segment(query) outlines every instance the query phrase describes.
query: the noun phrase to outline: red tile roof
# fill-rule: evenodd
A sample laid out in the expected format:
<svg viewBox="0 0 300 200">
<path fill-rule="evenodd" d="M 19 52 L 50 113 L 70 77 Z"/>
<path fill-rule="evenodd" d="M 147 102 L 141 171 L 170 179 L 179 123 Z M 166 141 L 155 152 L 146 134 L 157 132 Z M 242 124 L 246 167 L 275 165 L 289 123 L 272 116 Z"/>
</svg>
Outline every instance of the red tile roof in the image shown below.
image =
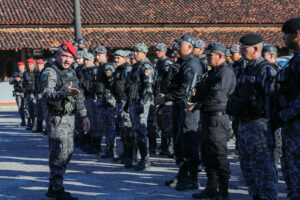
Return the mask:
<svg viewBox="0 0 300 200">
<path fill-rule="evenodd" d="M 299 0 L 262 0 L 258 1 L 252 0 L 232 0 L 228 1 L 214 0 L 124 0 L 81 0 L 81 15 L 83 24 L 142 24 L 146 23 L 157 24 L 179 23 L 190 24 L 197 23 L 220 24 L 224 23 L 227 24 L 247 24 L 251 23 L 260 24 L 281 24 L 286 20 L 293 17 L 300 16 L 300 5 Z M 18 24 L 23 25 L 31 24 L 35 25 L 42 24 L 73 24 L 73 0 L 0 0 L 0 24 L 14 25 Z"/>
<path fill-rule="evenodd" d="M 238 43 L 240 37 L 250 32 L 255 32 L 262 35 L 262 36 L 267 43 L 273 44 L 279 47 L 283 46 L 281 27 L 200 27 L 190 28 L 182 27 L 169 27 L 167 28 L 83 28 L 84 37 L 87 41 L 87 45 L 91 48 L 101 44 L 109 48 L 130 48 L 139 42 L 145 42 L 148 46 L 153 46 L 158 42 L 165 42 L 170 48 L 175 39 L 186 33 L 193 35 L 197 39 L 202 39 L 208 43 L 217 42 L 224 44 L 228 46 L 235 43 Z M 0 31 L 0 50 L 17 49 L 28 48 L 39 49 L 37 48 L 49 49 L 58 45 L 65 40 L 72 42 L 74 37 L 73 28 L 2 28 Z"/>
</svg>

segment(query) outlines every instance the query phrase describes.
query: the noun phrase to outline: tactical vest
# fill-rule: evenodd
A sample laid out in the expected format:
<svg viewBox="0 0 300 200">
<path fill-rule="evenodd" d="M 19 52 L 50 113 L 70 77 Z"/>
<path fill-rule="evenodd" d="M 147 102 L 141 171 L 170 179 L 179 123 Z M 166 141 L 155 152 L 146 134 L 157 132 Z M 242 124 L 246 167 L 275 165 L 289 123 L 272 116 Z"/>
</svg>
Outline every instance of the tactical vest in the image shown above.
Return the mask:
<svg viewBox="0 0 300 200">
<path fill-rule="evenodd" d="M 150 62 L 146 61 L 144 62 L 140 62 L 133 65 L 129 78 L 129 83 L 128 87 L 129 99 L 130 102 L 138 100 L 143 95 L 143 91 L 141 86 L 143 85 L 143 81 L 141 79 L 142 71 L 142 67 L 144 64 L 148 64 L 152 66 L 152 65 Z"/>
<path fill-rule="evenodd" d="M 23 84 L 23 80 L 19 82 L 15 81 L 14 84 L 14 92 L 20 93 L 24 92 Z M 17 72 L 14 74 L 14 78 L 19 77 L 22 79 L 24 74 L 24 73 Z"/>
<path fill-rule="evenodd" d="M 60 115 L 67 115 L 65 114 L 71 115 L 73 114 L 75 110 L 80 110 L 84 108 L 83 103 L 84 99 L 80 98 L 83 95 L 79 96 L 78 95 L 73 97 L 69 96 L 61 100 L 57 101 L 53 101 L 47 100 L 47 104 L 49 108 L 49 109 Z M 60 79 L 55 88 L 56 91 L 65 91 L 69 85 L 72 80 L 72 87 L 75 88 L 79 89 L 79 82 L 76 76 L 76 73 L 71 68 L 65 69 L 60 69 L 55 65 L 53 65 L 49 67 L 56 71 L 58 75 L 58 79 Z"/>
<path fill-rule="evenodd" d="M 282 69 L 277 76 L 277 95 L 279 111 L 285 107 L 291 102 L 295 101 L 297 97 L 300 93 L 300 54 L 299 52 L 298 56 L 294 56 L 289 62 L 287 66 Z"/>
<path fill-rule="evenodd" d="M 263 80 L 258 80 L 259 76 L 258 75 L 261 70 L 265 65 L 272 66 L 272 64 L 265 60 L 262 60 L 257 66 L 253 66 L 246 68 L 244 72 L 240 77 L 238 81 L 238 88 L 230 98 L 227 109 L 228 114 L 233 114 L 240 118 L 255 118 L 264 117 L 265 111 L 264 92 L 264 88 L 258 84 Z"/>
<path fill-rule="evenodd" d="M 25 81 L 25 89 L 26 93 L 33 93 L 35 89 L 35 71 L 31 72 L 27 71 L 25 74 L 24 81 L 25 79 L 24 83 Z"/>
</svg>

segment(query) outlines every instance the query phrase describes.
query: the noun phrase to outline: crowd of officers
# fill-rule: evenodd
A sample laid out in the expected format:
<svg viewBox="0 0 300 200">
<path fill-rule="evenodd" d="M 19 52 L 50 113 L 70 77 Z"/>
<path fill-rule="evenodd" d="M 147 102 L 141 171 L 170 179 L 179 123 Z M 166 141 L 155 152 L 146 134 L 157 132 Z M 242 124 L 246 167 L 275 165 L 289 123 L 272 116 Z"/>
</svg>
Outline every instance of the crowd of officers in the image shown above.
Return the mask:
<svg viewBox="0 0 300 200">
<path fill-rule="evenodd" d="M 204 41 L 195 39 L 191 36 L 186 34 L 175 40 L 171 56 L 167 57 L 167 46 L 163 43 L 156 44 L 155 49 L 156 58 L 153 63 L 147 58 L 148 48 L 144 43 L 137 43 L 132 50 L 118 50 L 113 53 L 113 61 L 109 62 L 106 48 L 102 46 L 95 47 L 94 54 L 89 52 L 82 38 L 73 43 L 63 42 L 59 47 L 54 59 L 48 61 L 28 59 L 26 71 L 24 63 L 18 62 L 18 70 L 9 81 L 15 88 L 14 92 L 22 121 L 21 125 L 34 132 L 43 132 L 42 122 L 46 120 L 46 133 L 49 139 L 49 151 L 50 181 L 47 197 L 59 199 L 77 199 L 63 189 L 63 177 L 73 151 L 73 141 L 75 137 L 75 145 L 90 154 L 96 154 L 101 158 L 110 158 L 126 167 L 141 171 L 150 167 L 149 155 L 158 153 L 175 159 L 178 167 L 178 174 L 171 180 L 166 180 L 165 186 L 175 187 L 178 191 L 198 189 L 198 172 L 201 165 L 205 168 L 207 181 L 205 189 L 192 195 L 196 199 L 229 199 L 228 188 L 230 176 L 230 165 L 227 154 L 227 142 L 233 133 L 236 138 L 236 152 L 239 156 L 242 174 L 253 200 L 277 200 L 277 166 L 280 160 L 289 199 L 295 200 L 300 198 L 300 124 L 299 116 L 300 90 L 300 18 L 293 18 L 284 23 L 282 29 L 287 47 L 294 51 L 294 56 L 283 69 L 276 61 L 277 48 L 269 44 L 264 44 L 261 36 L 252 32 L 240 38 L 240 44 L 234 44 L 228 50 L 224 45 L 217 43 L 206 45 Z M 121 137 L 123 152 L 118 156 L 116 149 L 116 135 Z M 156 140 L 161 137 L 161 144 L 158 149 Z M 105 150 L 101 147 L 105 142 Z"/>
</svg>

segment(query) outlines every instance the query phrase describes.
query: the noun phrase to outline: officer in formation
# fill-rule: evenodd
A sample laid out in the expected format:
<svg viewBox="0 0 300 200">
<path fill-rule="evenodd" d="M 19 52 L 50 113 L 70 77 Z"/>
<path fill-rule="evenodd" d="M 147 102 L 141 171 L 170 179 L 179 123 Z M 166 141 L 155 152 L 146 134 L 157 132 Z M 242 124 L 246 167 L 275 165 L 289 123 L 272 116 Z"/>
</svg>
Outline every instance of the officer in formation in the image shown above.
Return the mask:
<svg viewBox="0 0 300 200">
<path fill-rule="evenodd" d="M 192 94 L 193 86 L 192 85 L 198 77 L 202 77 L 202 69 L 198 59 L 193 56 L 193 46 L 195 42 L 194 38 L 191 36 L 186 34 L 175 41 L 179 44 L 178 51 L 180 57 L 177 62 L 178 68 L 178 72 L 174 77 L 171 84 L 171 88 L 170 92 L 165 94 L 161 93 L 157 96 L 157 105 L 161 106 L 170 101 L 173 101 L 173 132 L 174 150 L 176 162 L 179 168 L 177 176 L 173 179 L 164 183 L 168 186 L 175 186 L 177 191 L 182 191 L 190 189 L 198 189 L 198 175 L 199 153 L 199 143 L 198 124 L 200 115 L 198 111 L 191 112 L 187 108 L 187 103 Z"/>
<path fill-rule="evenodd" d="M 247 62 L 242 56 L 241 49 L 239 44 L 233 44 L 230 48 L 231 57 L 233 62 L 233 64 L 232 66 L 234 70 L 236 77 L 237 81 L 238 80 L 242 72 L 246 66 Z M 232 122 L 232 127 L 233 133 L 235 137 L 235 151 L 234 149 L 235 154 L 238 154 L 238 117 L 234 116 L 231 116 Z"/>
<path fill-rule="evenodd" d="M 195 43 L 194 47 L 193 54 L 195 57 L 199 58 L 199 61 L 202 68 L 203 74 L 204 74 L 209 70 L 207 69 L 208 63 L 207 58 L 205 52 L 206 43 L 204 41 L 200 40 L 196 40 Z"/>
<path fill-rule="evenodd" d="M 43 132 L 43 122 L 45 118 L 47 115 L 46 106 L 42 97 L 42 89 L 41 85 L 40 80 L 41 75 L 44 68 L 44 61 L 40 59 L 39 59 L 36 61 L 37 65 L 37 70 L 35 76 L 35 92 L 36 106 L 34 107 L 35 117 L 34 123 L 35 123 L 32 130 L 34 132 Z"/>
<path fill-rule="evenodd" d="M 13 96 L 15 96 L 17 105 L 18 107 L 19 114 L 21 118 L 21 121 L 20 126 L 26 126 L 25 117 L 25 100 L 24 91 L 23 78 L 25 70 L 25 65 L 23 62 L 19 62 L 17 63 L 18 67 L 18 71 L 13 74 L 9 82 L 11 84 L 14 86 Z"/>
<path fill-rule="evenodd" d="M 87 116 L 87 112 L 84 105 L 84 97 L 79 88 L 79 83 L 74 70 L 70 67 L 76 55 L 76 51 L 73 45 L 67 42 L 63 42 L 58 49 L 56 55 L 56 61 L 47 67 L 43 72 L 41 76 L 41 80 L 43 88 L 43 97 L 48 109 L 48 134 L 50 155 L 49 158 L 50 176 L 49 180 L 50 184 L 46 195 L 51 198 L 55 198 L 61 200 L 72 200 L 77 198 L 71 196 L 71 194 L 65 191 L 63 185 L 64 174 L 66 170 L 67 165 L 70 161 L 73 150 L 73 144 L 74 116 L 74 112 L 79 112 L 83 120 L 85 130 L 88 131 L 90 126 L 89 120 Z"/>
<path fill-rule="evenodd" d="M 128 105 L 129 113 L 132 125 L 132 129 L 133 133 L 136 143 L 137 148 L 140 154 L 140 161 L 133 166 L 134 169 L 139 171 L 144 170 L 150 166 L 149 153 L 148 148 L 147 125 L 147 120 L 149 112 L 150 105 L 153 100 L 153 93 L 154 71 L 152 65 L 149 60 L 146 56 L 148 52 L 148 47 L 143 43 L 137 43 L 134 48 L 134 57 L 137 62 L 132 65 L 132 69 L 128 78 L 127 86 L 128 100 Z"/>
<path fill-rule="evenodd" d="M 114 62 L 116 66 L 115 72 L 113 76 L 113 82 L 114 94 L 116 101 L 116 122 L 119 126 L 121 139 L 123 146 L 123 152 L 116 161 L 118 161 L 123 164 L 130 162 L 133 158 L 134 149 L 133 144 L 132 129 L 132 125 L 130 120 L 129 113 L 124 110 L 127 101 L 127 97 L 125 89 L 126 84 L 129 74 L 131 70 L 130 60 L 130 56 L 131 52 L 123 50 L 117 50 L 114 54 Z"/>
<path fill-rule="evenodd" d="M 243 176 L 249 189 L 249 194 L 255 199 L 276 199 L 277 195 L 277 174 L 274 162 L 273 153 L 273 138 L 271 139 L 267 130 L 267 120 L 266 115 L 268 109 L 266 105 L 268 95 L 274 91 L 274 78 L 277 72 L 273 65 L 271 64 L 261 56 L 263 45 L 263 40 L 261 36 L 253 33 L 250 33 L 240 38 L 241 47 L 243 56 L 248 62 L 245 69 L 241 73 L 236 91 L 230 98 L 227 109 L 228 113 L 238 117 L 239 124 L 238 131 L 238 141 L 240 160 L 240 164 Z M 267 87 L 269 87 L 270 92 L 267 92 Z"/>
<path fill-rule="evenodd" d="M 170 144 L 170 137 L 168 137 L 168 133 L 166 133 L 163 129 L 163 124 L 162 120 L 163 120 L 162 112 L 155 112 L 155 101 L 154 104 L 150 106 L 150 111 L 149 115 L 148 120 L 149 120 L 150 117 L 153 118 L 156 123 L 154 124 L 155 128 L 151 128 L 153 129 L 148 131 L 151 133 L 148 133 L 150 145 L 151 144 L 153 144 L 149 146 L 150 153 L 152 149 L 152 151 L 156 152 L 156 140 L 158 132 L 159 130 L 161 133 L 161 145 L 159 149 L 160 150 L 159 154 L 162 155 L 169 155 L 168 144 Z M 155 47 L 156 61 L 154 67 L 155 71 L 155 75 L 154 92 L 154 96 L 157 96 L 160 92 L 161 94 L 162 80 L 163 82 L 164 69 L 165 63 L 169 61 L 166 57 L 167 50 L 167 46 L 163 43 L 157 43 Z M 148 129 L 149 127 L 150 123 L 148 122 Z M 151 117 L 150 114 L 152 115 Z"/>
<path fill-rule="evenodd" d="M 196 93 L 192 100 L 195 104 L 189 103 L 193 106 L 189 107 L 190 112 L 198 109 L 201 110 L 201 150 L 202 159 L 204 163 L 207 179 L 206 188 L 200 193 L 196 193 L 192 196 L 197 199 L 209 198 L 224 199 L 228 199 L 228 188 L 230 173 L 229 161 L 227 157 L 227 134 L 230 128 L 230 122 L 229 117 L 226 113 L 226 105 L 229 97 L 234 91 L 236 83 L 236 78 L 232 67 L 225 61 L 225 54 L 227 50 L 223 44 L 213 43 L 208 46 L 208 60 L 209 64 L 212 68 L 209 72 L 207 77 L 198 84 L 196 88 Z"/>
<path fill-rule="evenodd" d="M 271 121 L 274 130 L 281 126 L 282 142 L 282 153 L 281 162 L 284 179 L 287 185 L 288 195 L 287 195 L 290 200 L 295 200 L 300 198 L 300 171 L 299 158 L 298 156 L 300 152 L 300 118 L 299 120 L 300 112 L 300 78 L 300 18 L 293 18 L 283 23 L 282 30 L 284 34 L 284 38 L 287 48 L 295 52 L 293 57 L 286 66 L 279 73 L 276 78 L 276 88 L 273 100 L 275 103 L 275 108 L 272 112 L 274 116 Z"/>
<path fill-rule="evenodd" d="M 32 126 L 35 124 L 34 119 L 35 121 L 34 109 L 36 105 L 35 92 L 35 80 L 36 76 L 35 61 L 32 59 L 27 59 L 27 64 L 28 68 L 29 69 L 24 72 L 23 82 L 25 91 L 25 100 L 27 108 L 27 117 L 28 119 L 27 128 L 25 129 L 30 130 L 35 129 L 37 128 Z"/>
</svg>

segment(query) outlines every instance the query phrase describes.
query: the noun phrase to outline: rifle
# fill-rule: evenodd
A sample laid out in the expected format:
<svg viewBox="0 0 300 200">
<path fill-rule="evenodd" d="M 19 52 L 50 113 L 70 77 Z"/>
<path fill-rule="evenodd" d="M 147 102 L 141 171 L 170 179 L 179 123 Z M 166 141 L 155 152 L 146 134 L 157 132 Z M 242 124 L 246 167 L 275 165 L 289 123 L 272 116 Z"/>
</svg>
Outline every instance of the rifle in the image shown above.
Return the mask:
<svg viewBox="0 0 300 200">
<path fill-rule="evenodd" d="M 269 148 L 274 149 L 274 137 L 271 122 L 271 93 L 270 89 L 271 85 L 271 74 L 270 69 L 268 66 L 266 69 L 266 85 L 265 89 L 266 101 L 266 109 L 267 127 L 267 143 L 269 147 Z"/>
<path fill-rule="evenodd" d="M 186 103 L 189 102 L 190 102 L 193 95 L 193 90 L 195 87 L 197 82 L 198 74 L 195 72 L 194 74 L 191 82 L 187 87 L 185 91 L 186 96 L 185 101 L 186 107 L 185 105 L 185 109 L 180 112 L 184 112 L 185 113 L 180 113 L 180 118 L 179 122 L 180 124 L 177 135 L 176 140 L 175 142 L 177 143 L 179 139 L 180 133 L 182 130 L 182 126 L 183 128 L 185 118 L 185 114 L 187 111 L 188 106 L 187 105 Z"/>
</svg>

